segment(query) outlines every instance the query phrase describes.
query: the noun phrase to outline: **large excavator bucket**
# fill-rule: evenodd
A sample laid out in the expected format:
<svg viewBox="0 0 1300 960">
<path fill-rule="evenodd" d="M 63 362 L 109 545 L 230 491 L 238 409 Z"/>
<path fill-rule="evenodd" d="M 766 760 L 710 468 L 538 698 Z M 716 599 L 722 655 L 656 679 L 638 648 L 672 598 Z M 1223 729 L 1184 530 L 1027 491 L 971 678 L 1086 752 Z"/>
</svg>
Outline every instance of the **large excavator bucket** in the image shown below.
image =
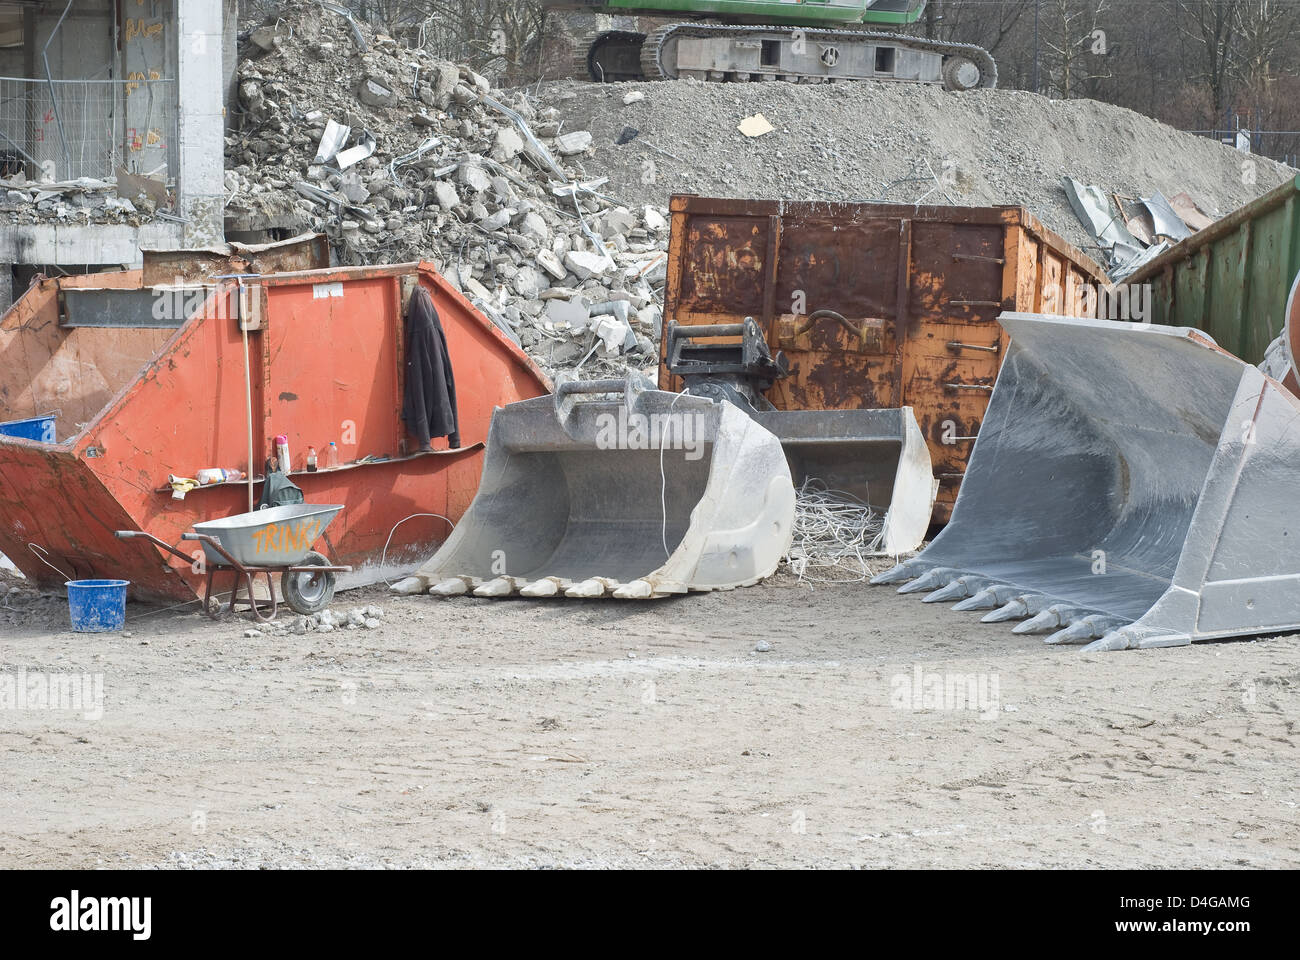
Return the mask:
<svg viewBox="0 0 1300 960">
<path fill-rule="evenodd" d="M 749 414 L 781 441 L 797 490 L 809 481 L 833 492 L 841 492 L 869 506 L 883 519 L 881 532 L 869 554 L 896 557 L 916 550 L 921 545 L 929 528 L 938 489 L 928 448 L 911 407 L 890 409 L 822 411 L 770 411 Z"/>
<path fill-rule="evenodd" d="M 1300 475 L 1300 402 L 1275 381 L 1215 346 L 1208 336 L 1191 329 L 1005 313 L 999 320 L 1013 337 L 949 525 L 922 554 L 872 581 L 905 584 L 900 591 L 921 594 L 926 602 L 958 601 L 955 610 L 984 610 L 984 621 L 1020 620 L 1016 633 L 1051 631 L 1047 643 L 1085 643 L 1088 651 L 1180 645 L 1200 640 L 1292 630 L 1300 626 L 1300 527 L 1290 536 Z"/>
<path fill-rule="evenodd" d="M 938 491 L 928 447 L 911 407 L 873 409 L 777 410 L 761 394 L 789 373 L 785 355 L 771 353 L 763 333 L 752 317 L 742 323 L 710 325 L 669 324 L 664 367 L 682 380 L 685 394 L 728 401 L 742 410 L 781 440 L 797 490 L 809 482 L 833 495 L 846 494 L 845 501 L 865 504 L 881 519 L 881 531 L 867 554 L 894 557 L 918 549 L 929 527 Z"/>
<path fill-rule="evenodd" d="M 494 411 L 479 492 L 457 528 L 417 575 L 429 592 L 439 595 L 613 597 L 638 599 L 751 585 L 771 575 L 792 542 L 795 492 L 778 438 L 729 403 L 653 390 L 637 391 L 625 380 L 562 383 L 555 395 L 512 404 Z"/>
</svg>

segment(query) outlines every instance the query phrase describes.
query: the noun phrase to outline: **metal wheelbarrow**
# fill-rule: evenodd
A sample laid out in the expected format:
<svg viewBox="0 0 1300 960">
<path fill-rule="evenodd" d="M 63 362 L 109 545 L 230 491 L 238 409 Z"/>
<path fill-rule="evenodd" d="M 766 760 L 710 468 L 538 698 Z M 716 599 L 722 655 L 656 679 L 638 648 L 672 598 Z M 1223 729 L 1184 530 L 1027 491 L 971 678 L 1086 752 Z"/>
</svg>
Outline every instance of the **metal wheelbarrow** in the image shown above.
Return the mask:
<svg viewBox="0 0 1300 960">
<path fill-rule="evenodd" d="M 182 534 L 182 540 L 202 543 L 206 576 L 203 610 L 215 620 L 234 610 L 240 599 L 240 590 L 246 588 L 248 605 L 256 621 L 269 622 L 278 614 L 278 602 L 272 575 L 281 573 L 280 587 L 285 601 L 296 613 L 307 616 L 320 612 L 332 601 L 336 587 L 336 573 L 352 571 L 350 566 L 332 565 L 327 557 L 310 549 L 336 515 L 343 509 L 342 505 L 297 504 L 265 509 L 193 525 L 195 532 Z M 117 539 L 145 539 L 190 564 L 193 558 L 157 537 L 141 531 L 115 531 Z M 218 574 L 230 574 L 232 587 L 229 603 L 214 603 L 214 585 Z M 265 576 L 269 601 L 259 603 L 253 590 L 256 576 Z"/>
</svg>

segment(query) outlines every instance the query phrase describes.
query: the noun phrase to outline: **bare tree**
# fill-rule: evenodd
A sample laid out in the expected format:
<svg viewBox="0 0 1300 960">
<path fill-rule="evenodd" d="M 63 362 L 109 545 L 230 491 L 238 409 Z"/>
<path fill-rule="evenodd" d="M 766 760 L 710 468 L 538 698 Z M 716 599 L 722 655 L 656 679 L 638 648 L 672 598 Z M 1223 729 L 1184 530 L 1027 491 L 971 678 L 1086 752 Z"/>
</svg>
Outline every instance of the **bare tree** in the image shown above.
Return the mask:
<svg viewBox="0 0 1300 960">
<path fill-rule="evenodd" d="M 1062 99 L 1079 96 L 1085 87 L 1111 76 L 1107 57 L 1110 40 L 1109 33 L 1100 26 L 1109 10 L 1108 0 L 1051 0 L 1045 32 L 1045 61 L 1047 80 L 1046 88 Z"/>
<path fill-rule="evenodd" d="M 1190 79 L 1204 85 L 1208 92 L 1212 122 L 1217 122 L 1223 115 L 1231 100 L 1233 81 L 1232 60 L 1240 37 L 1236 29 L 1239 19 L 1241 0 L 1174 0 L 1174 15 L 1185 40 L 1191 67 Z"/>
<path fill-rule="evenodd" d="M 389 35 L 413 46 L 419 46 L 442 58 L 465 64 L 499 82 L 508 83 L 524 82 L 535 76 L 543 23 L 543 12 L 539 0 L 333 0 L 352 11 L 353 15 Z M 290 6 L 285 0 L 242 0 L 242 15 L 257 19 L 272 17 Z"/>
</svg>

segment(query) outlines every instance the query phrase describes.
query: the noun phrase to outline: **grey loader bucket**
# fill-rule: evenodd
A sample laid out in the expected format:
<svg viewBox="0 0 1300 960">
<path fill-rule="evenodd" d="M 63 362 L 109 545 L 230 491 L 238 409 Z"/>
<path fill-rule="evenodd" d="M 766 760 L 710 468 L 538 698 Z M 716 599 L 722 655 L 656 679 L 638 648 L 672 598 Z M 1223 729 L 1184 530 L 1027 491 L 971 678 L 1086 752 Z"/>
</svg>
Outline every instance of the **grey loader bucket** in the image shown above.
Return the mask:
<svg viewBox="0 0 1300 960">
<path fill-rule="evenodd" d="M 824 483 L 829 489 L 850 494 L 883 514 L 883 527 L 872 555 L 896 557 L 916 550 L 924 540 L 930 524 L 938 488 L 929 451 L 911 406 L 892 409 L 828 411 L 769 411 L 749 414 L 781 441 L 797 488 L 810 478 Z"/>
<path fill-rule="evenodd" d="M 637 599 L 755 584 L 773 573 L 791 543 L 795 493 L 779 440 L 731 404 L 654 390 L 638 391 L 622 380 L 563 383 L 555 395 L 512 404 L 493 412 L 481 485 L 473 503 L 444 545 L 416 575 L 430 592 L 438 595 L 613 597 Z"/>
<path fill-rule="evenodd" d="M 1255 368 L 1217 348 L 1207 336 L 1191 329 L 1004 313 L 1000 321 L 1013 337 L 949 524 L 922 554 L 872 581 L 899 584 L 929 602 L 958 601 L 953 609 L 985 611 L 984 621 L 1020 620 L 1017 633 L 1048 632 L 1047 643 L 1084 643 L 1089 651 L 1152 647 L 1300 628 L 1300 522 L 1290 536 L 1300 484 L 1300 401 Z"/>
</svg>

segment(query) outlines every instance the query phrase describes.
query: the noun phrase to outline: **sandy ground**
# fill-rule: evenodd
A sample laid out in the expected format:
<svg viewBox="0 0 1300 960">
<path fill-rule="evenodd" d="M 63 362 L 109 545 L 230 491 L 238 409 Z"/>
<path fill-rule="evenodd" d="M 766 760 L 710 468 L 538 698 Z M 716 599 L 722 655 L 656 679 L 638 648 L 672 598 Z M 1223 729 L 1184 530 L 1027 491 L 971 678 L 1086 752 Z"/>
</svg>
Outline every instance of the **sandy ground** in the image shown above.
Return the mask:
<svg viewBox="0 0 1300 960">
<path fill-rule="evenodd" d="M 380 602 L 385 612 L 380 629 L 245 637 L 247 621 L 211 623 L 194 614 L 131 608 L 127 635 L 80 635 L 0 620 L 0 675 L 49 671 L 103 676 L 103 716 L 31 708 L 0 710 L 0 867 L 315 866 L 1279 867 L 1300 865 L 1296 716 L 1300 701 L 1300 637 L 1118 654 L 1080 654 L 879 587 L 809 587 L 784 576 L 759 588 L 650 603 L 391 598 L 378 589 L 341 595 L 337 608 Z M 986 685 L 982 710 L 912 696 L 918 667 L 923 694 L 932 675 L 975 676 Z"/>
</svg>

